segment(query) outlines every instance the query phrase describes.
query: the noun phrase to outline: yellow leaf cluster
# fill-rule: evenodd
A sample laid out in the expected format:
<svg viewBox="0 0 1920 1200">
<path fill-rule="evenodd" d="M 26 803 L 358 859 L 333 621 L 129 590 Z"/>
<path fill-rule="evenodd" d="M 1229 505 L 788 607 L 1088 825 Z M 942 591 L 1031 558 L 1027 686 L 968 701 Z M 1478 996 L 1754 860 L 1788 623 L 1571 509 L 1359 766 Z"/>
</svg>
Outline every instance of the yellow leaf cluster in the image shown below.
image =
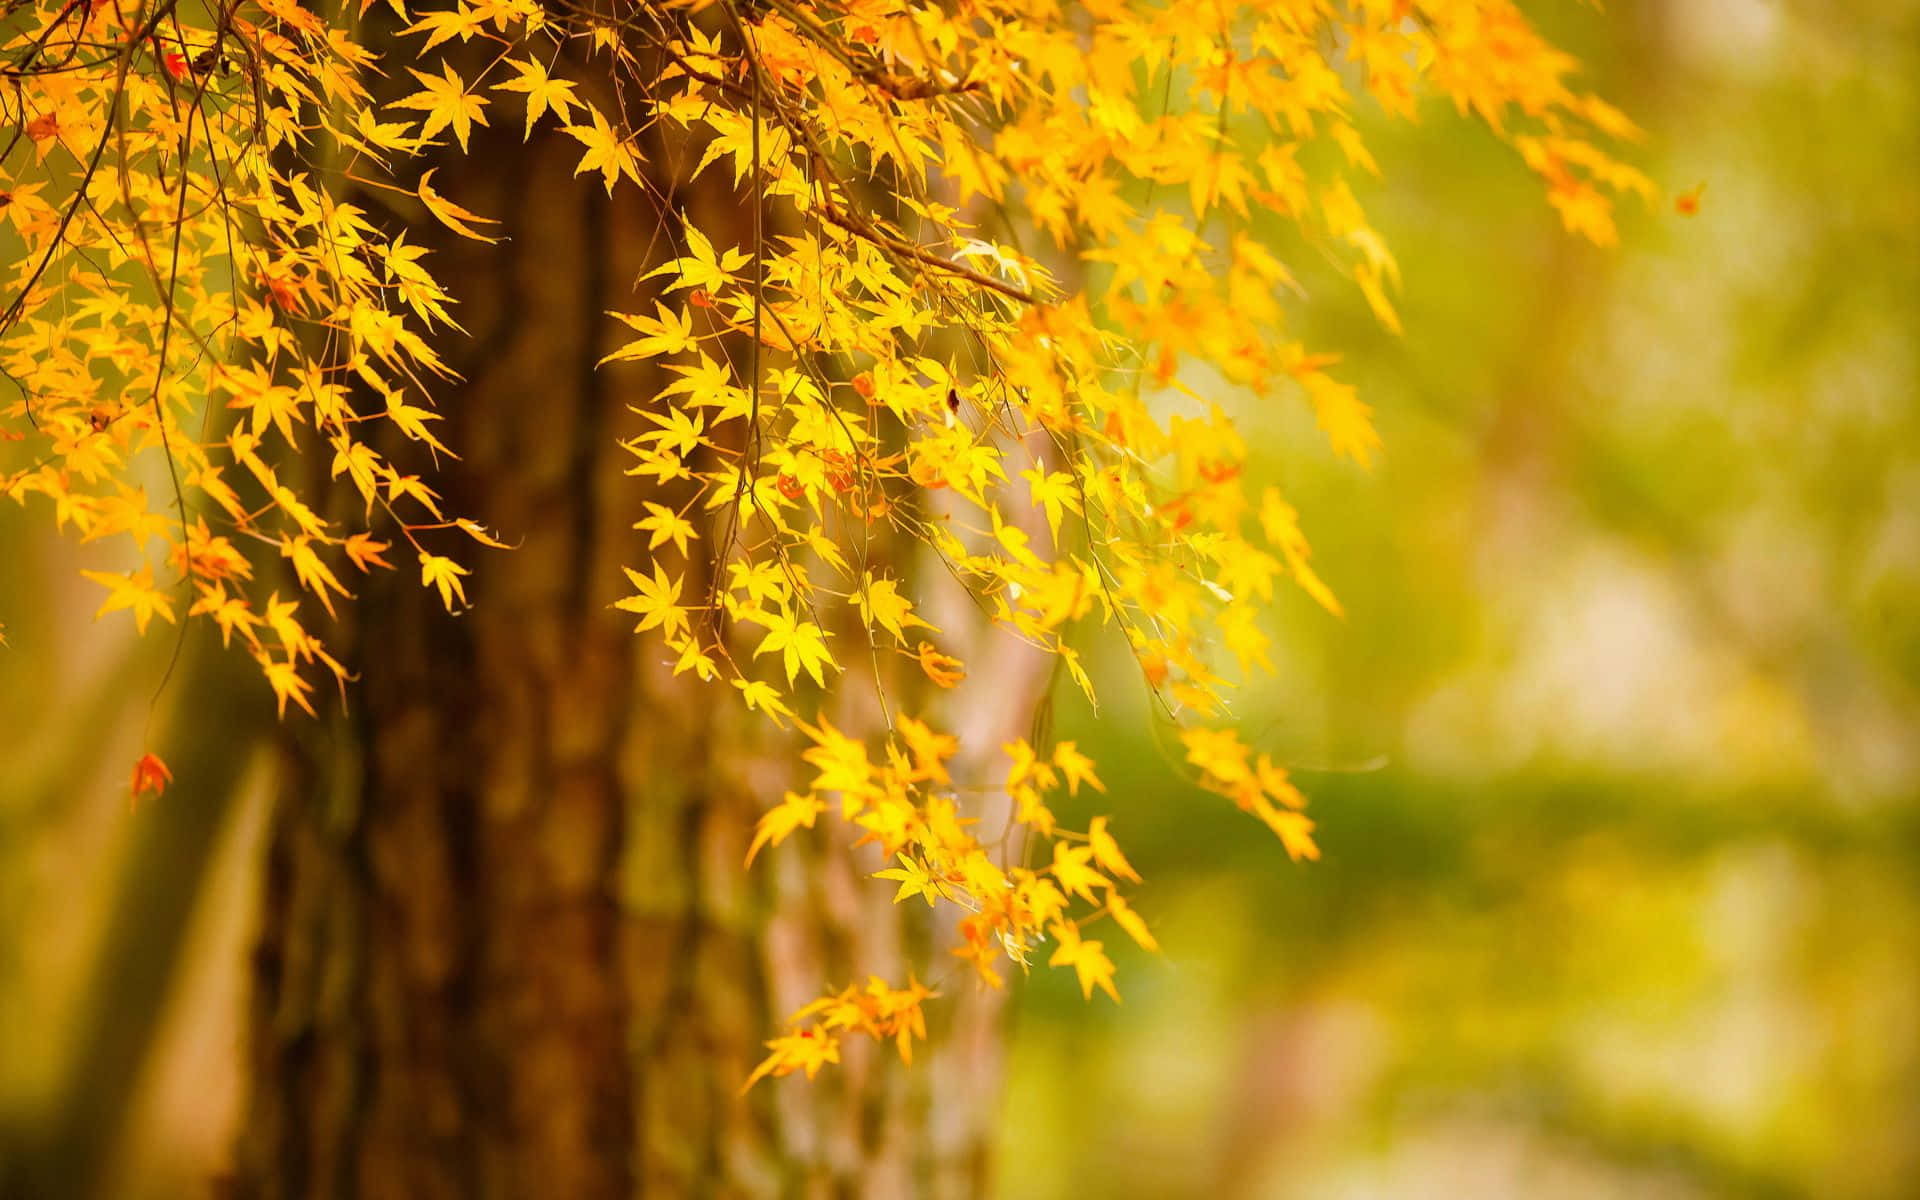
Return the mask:
<svg viewBox="0 0 1920 1200">
<path fill-rule="evenodd" d="M 1319 853 L 1286 772 L 1213 724 L 1236 674 L 1272 666 L 1259 616 L 1286 579 L 1337 615 L 1292 509 L 1277 491 L 1246 492 L 1247 449 L 1213 388 L 1311 410 L 1333 453 L 1365 466 L 1382 447 L 1370 407 L 1286 326 L 1302 291 L 1288 258 L 1307 252 L 1336 262 L 1383 325 L 1398 332 L 1399 266 L 1361 199 L 1381 167 L 1360 130 L 1363 103 L 1408 120 L 1433 96 L 1476 116 L 1538 176 L 1567 229 L 1604 245 L 1617 238 L 1612 202 L 1653 186 L 1604 147 L 1637 132 L 1623 114 L 1576 87 L 1574 69 L 1507 0 L 1089 0 L 1068 11 L 1053 0 L 686 0 L 601 11 L 522 0 L 392 0 L 361 12 L 398 40 L 384 67 L 356 31 L 291 0 L 186 8 L 22 0 L 4 26 L 0 236 L 23 251 L 1 277 L 0 366 L 15 393 L 0 411 L 0 490 L 86 541 L 124 538 L 130 566 L 87 573 L 138 626 L 204 617 L 256 659 L 277 703 L 313 713 L 313 675 L 348 676 L 310 625 L 350 595 L 340 568 L 392 570 L 383 552 L 403 545 L 449 612 L 467 606 L 465 544 L 503 545 L 475 522 L 444 513 L 430 478 L 444 455 L 434 398 L 453 378 L 434 341 L 457 327 L 428 255 L 382 214 L 388 206 L 485 243 L 494 222 L 433 187 L 430 153 L 468 152 L 504 107 L 523 137 L 556 130 L 588 187 L 637 191 L 661 213 L 663 246 L 602 369 L 656 368 L 636 406 L 651 429 L 621 444 L 651 493 L 622 608 L 673 655 L 674 671 L 726 684 L 748 709 L 801 730 L 815 777 L 764 817 L 746 857 L 780 844 L 829 809 L 883 854 L 898 897 L 964 908 L 956 953 L 989 982 L 1049 942 L 1048 962 L 1118 999 L 1112 960 L 1084 928 L 1104 916 L 1148 950 L 1154 940 L 1119 888 L 1138 879 L 1100 816 L 1074 833 L 1053 810 L 1105 788 L 1076 746 L 1009 743 L 1004 780 L 952 780 L 957 743 L 934 725 L 891 714 L 880 756 L 827 722 L 821 696 L 855 663 L 889 715 L 901 704 L 934 715 L 969 683 L 966 642 L 936 627 L 905 563 L 916 555 L 964 587 L 993 631 L 1048 655 L 1091 696 L 1075 640 L 1117 634 L 1177 721 L 1199 780 L 1270 825 L 1296 859 Z M 754 1075 L 814 1074 L 851 1030 L 911 1045 L 927 990 L 874 983 L 813 1005 Z M 664 192 L 691 176 L 731 189 L 750 224 L 705 228 Z M 343 519 L 286 464 L 314 454 L 357 500 Z M 1014 823 L 984 843 L 960 799 L 984 789 L 1004 795 Z M 278 585 L 239 551 L 247 543 L 278 549 L 292 576 Z"/>
</svg>

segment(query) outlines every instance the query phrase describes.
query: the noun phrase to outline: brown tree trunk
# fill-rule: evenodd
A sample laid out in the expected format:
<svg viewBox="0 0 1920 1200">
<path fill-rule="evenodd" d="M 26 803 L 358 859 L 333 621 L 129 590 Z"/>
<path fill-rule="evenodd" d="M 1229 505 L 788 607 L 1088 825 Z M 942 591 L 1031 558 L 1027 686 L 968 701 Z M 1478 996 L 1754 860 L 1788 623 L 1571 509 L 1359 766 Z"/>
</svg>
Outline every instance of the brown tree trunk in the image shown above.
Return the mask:
<svg viewBox="0 0 1920 1200">
<path fill-rule="evenodd" d="M 237 1158 L 236 1192 L 249 1197 L 438 1200 L 508 1197 L 977 1195 L 983 1181 L 991 1086 L 936 1099 L 883 1049 L 855 1046 L 830 1080 L 784 1080 L 738 1091 L 784 1011 L 869 972 L 904 979 L 903 947 L 925 942 L 861 875 L 879 869 L 828 829 L 741 868 L 754 818 L 780 796 L 794 747 L 767 745 L 757 721 L 714 686 L 671 675 L 664 650 L 608 605 L 631 590 L 618 569 L 645 556 L 632 526 L 649 494 L 616 442 L 651 427 L 628 407 L 648 405 L 660 382 L 640 370 L 597 372 L 609 309 L 650 309 L 633 282 L 670 247 L 656 210 L 630 187 L 609 200 L 596 183 L 570 175 L 579 149 L 563 137 L 520 146 L 511 132 L 477 138 L 470 158 L 435 181 L 463 205 L 504 218 L 497 247 L 428 238 L 470 338 L 442 342 L 464 381 L 445 402 L 447 441 L 463 455 L 433 477 L 449 512 L 474 515 L 520 547 L 473 562 L 470 612 L 450 618 L 406 570 L 368 580 L 356 608 L 352 718 L 315 728 L 290 750 L 271 840 L 251 1035 L 253 1094 Z M 678 197 L 707 228 L 743 219 L 705 182 Z M 688 595 L 699 595 L 704 565 L 688 566 Z M 967 1046 L 993 1035 L 975 1019 Z"/>
</svg>

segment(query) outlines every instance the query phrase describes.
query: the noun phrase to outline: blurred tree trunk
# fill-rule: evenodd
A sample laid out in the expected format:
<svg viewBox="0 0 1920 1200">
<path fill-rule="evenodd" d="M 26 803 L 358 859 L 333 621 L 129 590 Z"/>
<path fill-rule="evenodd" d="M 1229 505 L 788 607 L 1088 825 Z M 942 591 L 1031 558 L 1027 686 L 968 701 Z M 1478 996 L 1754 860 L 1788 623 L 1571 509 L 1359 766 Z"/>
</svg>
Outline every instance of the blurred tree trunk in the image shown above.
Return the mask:
<svg viewBox="0 0 1920 1200">
<path fill-rule="evenodd" d="M 632 590 L 618 568 L 642 559 L 641 500 L 680 503 L 627 476 L 618 440 L 653 427 L 628 408 L 648 406 L 661 381 L 639 369 L 597 371 L 609 309 L 651 309 L 633 282 L 671 249 L 655 207 L 629 187 L 608 200 L 596 182 L 571 177 L 579 147 L 561 136 L 522 145 L 507 119 L 435 183 L 464 206 L 503 218 L 499 246 L 421 235 L 471 337 L 441 339 L 463 382 L 444 401 L 448 442 L 463 456 L 429 477 L 451 514 L 473 514 L 520 548 L 470 553 L 472 611 L 450 618 L 394 549 L 399 570 L 363 581 L 347 719 L 310 730 L 290 751 L 271 836 L 249 1049 L 252 1090 L 233 1181 L 240 1196 L 445 1200 L 497 1197 L 976 1195 L 985 1185 L 985 1133 L 998 1090 L 981 1082 L 951 1099 L 915 1096 L 897 1061 L 856 1045 L 834 1075 L 738 1090 L 784 1011 L 871 971 L 904 979 L 902 916 L 856 876 L 878 868 L 825 836 L 741 868 L 753 821 L 786 784 L 792 746 L 754 745 L 759 726 L 706 684 L 672 675 L 663 650 L 607 605 Z M 673 196 L 707 228 L 751 228 L 729 193 L 704 181 Z M 687 566 L 687 595 L 702 594 L 707 564 Z"/>
</svg>

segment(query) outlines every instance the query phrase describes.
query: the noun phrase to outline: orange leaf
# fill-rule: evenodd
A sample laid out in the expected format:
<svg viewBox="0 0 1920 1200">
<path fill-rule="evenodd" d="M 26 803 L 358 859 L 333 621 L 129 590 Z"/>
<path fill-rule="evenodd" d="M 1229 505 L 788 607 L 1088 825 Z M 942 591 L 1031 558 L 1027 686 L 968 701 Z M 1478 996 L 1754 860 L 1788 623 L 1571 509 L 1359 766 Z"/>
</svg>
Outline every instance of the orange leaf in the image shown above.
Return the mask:
<svg viewBox="0 0 1920 1200">
<path fill-rule="evenodd" d="M 491 244 L 501 242 L 502 238 L 481 233 L 474 226 L 482 224 L 498 224 L 497 220 L 480 216 L 452 202 L 431 187 L 431 178 L 437 168 L 423 172 L 417 191 L 418 197 L 436 219 L 460 236 Z"/>
<path fill-rule="evenodd" d="M 924 640 L 919 643 L 917 655 L 918 662 L 929 679 L 942 688 L 952 688 L 964 679 L 966 674 L 964 666 L 957 658 L 940 653 L 932 643 Z"/>
<path fill-rule="evenodd" d="M 344 549 L 351 561 L 364 573 L 368 573 L 373 565 L 391 569 L 392 564 L 380 556 L 390 547 L 390 543 L 374 540 L 370 534 L 362 532 L 351 535 L 346 539 Z"/>
<path fill-rule="evenodd" d="M 173 775 L 163 760 L 150 752 L 143 755 L 134 765 L 131 780 L 131 801 L 136 803 L 150 789 L 157 798 L 163 794 L 168 784 L 172 782 Z"/>
</svg>

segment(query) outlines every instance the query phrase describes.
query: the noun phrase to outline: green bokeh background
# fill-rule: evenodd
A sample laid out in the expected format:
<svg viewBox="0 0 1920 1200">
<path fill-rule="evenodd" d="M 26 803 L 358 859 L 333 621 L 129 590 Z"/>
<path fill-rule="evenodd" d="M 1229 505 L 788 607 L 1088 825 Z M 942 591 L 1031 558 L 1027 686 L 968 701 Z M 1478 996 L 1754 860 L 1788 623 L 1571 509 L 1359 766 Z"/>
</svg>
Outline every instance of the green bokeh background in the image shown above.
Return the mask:
<svg viewBox="0 0 1920 1200">
<path fill-rule="evenodd" d="M 1305 404 L 1238 407 L 1257 483 L 1275 482 L 1298 508 L 1344 622 L 1290 592 L 1273 614 L 1277 673 L 1236 702 L 1246 737 L 1294 770 L 1318 821 L 1323 861 L 1298 865 L 1231 804 L 1192 789 L 1125 656 L 1095 653 L 1100 713 L 1063 696 L 1058 727 L 1096 757 L 1113 790 L 1099 801 L 1147 882 L 1134 896 L 1166 951 L 1149 957 L 1109 936 L 1125 1004 L 1084 1003 L 1069 973 L 1039 971 L 1018 990 L 1000 1176 L 1008 1197 L 1907 1196 L 1920 1189 L 1920 369 L 1920 6 L 1896 0 L 1616 0 L 1605 12 L 1568 0 L 1528 10 L 1649 133 L 1635 160 L 1673 192 L 1706 183 L 1699 215 L 1627 208 L 1613 253 L 1571 241 L 1511 152 L 1441 106 L 1411 127 L 1362 118 L 1386 179 L 1356 190 L 1402 262 L 1404 338 L 1381 331 L 1352 285 L 1302 260 L 1301 339 L 1343 355 L 1388 444 L 1371 473 L 1331 458 Z M 234 712 L 177 714 L 124 704 L 120 678 L 155 679 L 172 646 L 87 620 L 98 593 L 73 574 L 88 556 L 0 509 L 0 606 L 13 640 L 0 672 L 0 1126 L 120 1087 L 137 1090 L 126 1146 L 105 1148 L 129 1194 L 175 1195 L 222 1158 L 235 1081 L 203 1067 L 233 1060 L 263 776 L 259 764 L 208 759 L 195 774 L 228 773 L 240 800 L 225 810 L 125 813 L 123 772 L 167 720 L 259 720 L 258 684 L 198 690 Z M 162 1049 L 147 1062 L 110 980 L 167 978 L 178 962 L 142 958 L 160 921 L 184 930 L 178 979 L 149 1014 Z M 113 904 L 136 872 L 192 876 L 173 909 L 128 915 Z"/>
<path fill-rule="evenodd" d="M 1706 183 L 1698 215 L 1626 210 L 1617 253 L 1571 242 L 1503 146 L 1442 108 L 1427 108 L 1421 126 L 1368 125 L 1386 180 L 1358 193 L 1402 263 L 1404 339 L 1384 334 L 1350 286 L 1308 275 L 1307 343 L 1340 351 L 1388 446 L 1371 475 L 1330 458 L 1305 412 L 1238 409 L 1262 475 L 1295 502 L 1346 622 L 1290 595 L 1276 613 L 1278 678 L 1245 694 L 1238 711 L 1251 740 L 1294 768 L 1318 822 L 1323 861 L 1294 867 L 1245 815 L 1182 782 L 1179 748 L 1134 695 L 1125 662 L 1108 663 L 1110 706 L 1061 721 L 1123 786 L 1099 800 L 1147 881 L 1136 899 L 1166 951 L 1146 956 L 1112 935 L 1125 1004 L 1087 1009 L 1071 979 L 1037 973 L 1022 994 L 1003 1165 L 1010 1197 L 1657 1196 L 1906 1196 L 1920 1179 L 1920 439 L 1915 332 L 1920 326 L 1919 23 L 1914 5 L 1689 1 L 1529 8 L 1648 133 L 1638 160 L 1673 193 Z"/>
</svg>

